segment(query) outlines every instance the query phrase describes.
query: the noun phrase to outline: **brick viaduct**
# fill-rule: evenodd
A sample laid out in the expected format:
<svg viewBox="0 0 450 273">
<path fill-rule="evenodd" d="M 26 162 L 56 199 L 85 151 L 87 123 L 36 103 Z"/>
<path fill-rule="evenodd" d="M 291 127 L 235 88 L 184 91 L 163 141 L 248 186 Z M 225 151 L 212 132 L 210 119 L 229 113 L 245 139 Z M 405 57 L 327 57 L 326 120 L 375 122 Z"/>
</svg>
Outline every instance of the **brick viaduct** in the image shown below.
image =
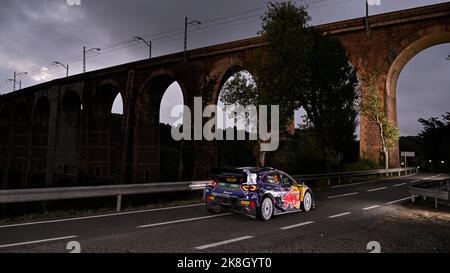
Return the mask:
<svg viewBox="0 0 450 273">
<path fill-rule="evenodd" d="M 131 63 L 56 80 L 27 88 L 0 97 L 0 188 L 13 188 L 55 186 L 70 181 L 74 184 L 81 183 L 136 183 L 161 180 L 161 172 L 159 114 L 160 101 L 168 86 L 177 80 L 182 90 L 185 105 L 192 107 L 194 96 L 203 96 L 206 103 L 216 104 L 220 89 L 235 67 L 245 69 L 255 51 L 264 45 L 264 41 L 258 37 L 189 51 L 185 54 L 179 53 Z M 341 40 L 360 76 L 372 75 L 378 71 L 378 89 L 385 103 L 385 110 L 390 120 L 396 123 L 396 85 L 399 74 L 410 59 L 422 50 L 438 44 L 450 42 L 450 2 L 430 6 L 383 14 L 370 17 L 371 33 L 365 30 L 364 18 L 355 19 L 318 26 L 326 35 L 333 36 Z M 176 179 L 194 179 L 203 178 L 207 175 L 209 166 L 217 161 L 217 153 L 210 142 L 184 142 L 183 156 L 175 157 L 169 173 L 175 173 Z M 378 159 L 380 155 L 380 143 L 376 126 L 362 118 L 360 152 L 362 158 Z M 123 98 L 124 114 L 119 116 L 111 114 L 112 102 L 119 92 Z M 390 164 L 394 167 L 399 165 L 398 147 L 392 153 Z M 204 88 L 209 79 L 216 79 L 209 88 Z"/>
</svg>

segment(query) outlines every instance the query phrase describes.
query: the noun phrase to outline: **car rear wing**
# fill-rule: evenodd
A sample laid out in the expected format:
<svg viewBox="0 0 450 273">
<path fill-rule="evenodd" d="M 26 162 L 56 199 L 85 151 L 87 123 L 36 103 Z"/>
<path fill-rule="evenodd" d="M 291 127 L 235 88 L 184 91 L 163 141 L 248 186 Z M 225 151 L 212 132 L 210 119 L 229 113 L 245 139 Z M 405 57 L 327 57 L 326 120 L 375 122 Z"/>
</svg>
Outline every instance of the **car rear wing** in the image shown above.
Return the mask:
<svg viewBox="0 0 450 273">
<path fill-rule="evenodd" d="M 244 170 L 232 168 L 226 168 L 215 167 L 211 168 L 211 178 L 218 181 L 219 182 L 228 183 L 232 183 L 241 184 L 246 182 L 247 180 L 247 174 Z"/>
</svg>

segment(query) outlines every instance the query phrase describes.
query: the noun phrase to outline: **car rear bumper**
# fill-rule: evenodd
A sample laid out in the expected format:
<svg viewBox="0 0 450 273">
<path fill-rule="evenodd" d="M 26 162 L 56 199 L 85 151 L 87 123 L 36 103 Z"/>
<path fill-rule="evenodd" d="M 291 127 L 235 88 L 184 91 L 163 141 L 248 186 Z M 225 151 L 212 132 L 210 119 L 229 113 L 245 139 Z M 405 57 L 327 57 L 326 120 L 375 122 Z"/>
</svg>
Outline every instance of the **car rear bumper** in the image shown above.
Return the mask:
<svg viewBox="0 0 450 273">
<path fill-rule="evenodd" d="M 251 216 L 256 216 L 256 211 L 257 205 L 256 200 L 249 200 L 246 198 L 242 198 L 231 196 L 222 196 L 214 194 L 210 194 L 205 196 L 206 205 L 208 209 L 220 209 L 231 210 L 238 213 L 242 213 Z"/>
</svg>

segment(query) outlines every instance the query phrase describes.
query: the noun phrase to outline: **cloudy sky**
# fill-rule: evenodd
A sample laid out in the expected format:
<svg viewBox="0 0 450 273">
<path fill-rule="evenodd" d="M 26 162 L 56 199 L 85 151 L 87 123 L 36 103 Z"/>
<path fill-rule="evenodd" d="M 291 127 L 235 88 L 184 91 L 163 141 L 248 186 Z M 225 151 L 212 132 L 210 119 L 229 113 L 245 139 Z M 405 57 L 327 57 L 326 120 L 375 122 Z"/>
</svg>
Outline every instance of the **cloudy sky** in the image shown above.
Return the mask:
<svg viewBox="0 0 450 273">
<path fill-rule="evenodd" d="M 264 11 L 267 1 L 257 0 L 81 0 L 81 6 L 69 6 L 66 0 L 1 0 L 0 8 L 0 94 L 11 92 L 12 85 L 4 81 L 12 76 L 14 71 L 30 73 L 20 78 L 24 87 L 65 76 L 63 67 L 50 65 L 57 60 L 70 65 L 70 75 L 82 72 L 81 58 L 83 45 L 89 48 L 98 47 L 102 48 L 101 54 L 91 53 L 88 57 L 88 71 L 146 58 L 148 53 L 146 46 L 142 43 L 131 41 L 136 34 L 153 41 L 153 55 L 157 56 L 180 51 L 183 47 L 184 16 L 202 21 L 202 26 L 191 28 L 189 38 L 189 48 L 196 48 L 255 36 L 260 28 L 260 16 Z M 414 135 L 421 130 L 416 120 L 421 117 L 436 116 L 450 110 L 450 76 L 450 62 L 445 60 L 445 56 L 450 53 L 450 44 L 444 44 L 424 51 L 414 58 L 401 74 L 398 89 L 398 98 L 399 124 L 403 135 Z M 364 0 L 298 0 L 295 2 L 309 4 L 309 11 L 314 25 L 363 16 L 365 11 Z M 381 0 L 382 5 L 370 7 L 370 13 L 375 14 L 448 1 L 420 0 Z M 177 89 L 175 84 L 167 94 L 165 100 L 169 101 L 167 109 L 178 102 L 174 95 Z"/>
</svg>

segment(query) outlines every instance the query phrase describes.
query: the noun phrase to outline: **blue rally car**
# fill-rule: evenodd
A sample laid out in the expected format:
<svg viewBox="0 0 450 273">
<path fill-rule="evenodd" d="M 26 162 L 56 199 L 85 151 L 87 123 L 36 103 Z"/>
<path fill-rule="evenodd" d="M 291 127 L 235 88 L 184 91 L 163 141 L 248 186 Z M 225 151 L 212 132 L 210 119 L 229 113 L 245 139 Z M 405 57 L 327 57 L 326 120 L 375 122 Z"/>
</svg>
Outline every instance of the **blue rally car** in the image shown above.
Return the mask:
<svg viewBox="0 0 450 273">
<path fill-rule="evenodd" d="M 275 215 L 301 211 L 308 212 L 315 206 L 313 194 L 312 190 L 303 183 L 299 183 L 289 175 L 281 171 L 271 168 L 259 168 L 247 167 L 232 169 L 216 168 L 211 170 L 212 174 L 212 180 L 208 186 L 204 189 L 204 196 L 207 210 L 211 213 L 216 213 L 228 209 L 267 221 Z"/>
</svg>

